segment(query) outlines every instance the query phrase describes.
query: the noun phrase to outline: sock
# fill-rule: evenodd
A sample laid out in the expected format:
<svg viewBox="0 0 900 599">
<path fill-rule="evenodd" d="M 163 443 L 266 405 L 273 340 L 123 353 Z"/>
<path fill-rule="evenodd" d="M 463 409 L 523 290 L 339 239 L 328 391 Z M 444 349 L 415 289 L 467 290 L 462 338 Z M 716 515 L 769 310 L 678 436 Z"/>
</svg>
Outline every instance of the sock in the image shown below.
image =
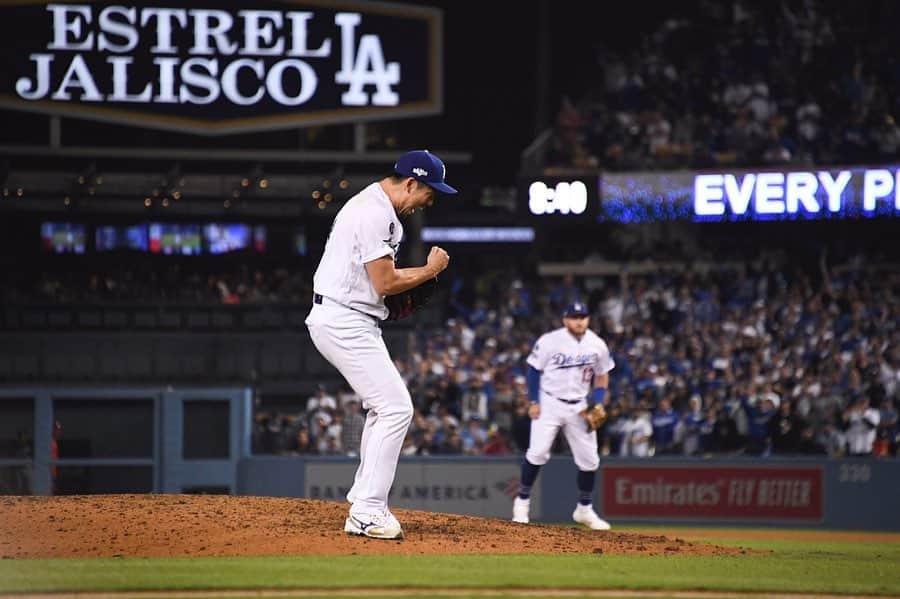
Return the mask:
<svg viewBox="0 0 900 599">
<path fill-rule="evenodd" d="M 520 481 L 519 498 L 524 499 L 529 499 L 531 489 L 536 479 L 541 466 L 532 464 L 527 459 L 523 459 L 521 470 Z"/>
<path fill-rule="evenodd" d="M 583 505 L 591 505 L 594 487 L 595 477 L 595 473 L 591 471 L 589 472 L 579 470 L 577 476 L 577 485 L 579 492 L 578 504 Z"/>
</svg>

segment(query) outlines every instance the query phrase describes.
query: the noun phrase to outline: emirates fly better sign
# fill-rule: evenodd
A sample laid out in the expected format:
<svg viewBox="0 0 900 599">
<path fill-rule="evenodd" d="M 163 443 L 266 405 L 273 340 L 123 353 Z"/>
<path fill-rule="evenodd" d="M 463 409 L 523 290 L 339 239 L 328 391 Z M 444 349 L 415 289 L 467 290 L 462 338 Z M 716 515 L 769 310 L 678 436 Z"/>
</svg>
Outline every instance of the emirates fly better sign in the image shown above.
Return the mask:
<svg viewBox="0 0 900 599">
<path fill-rule="evenodd" d="M 764 519 L 773 520 L 805 520 L 820 521 L 824 514 L 824 493 L 822 468 L 816 466 L 778 467 L 689 467 L 667 466 L 631 467 L 609 466 L 603 468 L 603 515 L 607 517 L 676 519 L 680 518 L 742 520 Z"/>
<path fill-rule="evenodd" d="M 442 108 L 441 12 L 437 9 L 381 3 L 174 1 L 42 3 L 0 0 L 0 44 L 3 66 L 0 70 L 0 105 L 11 108 L 206 134 L 280 128 L 288 126 L 395 118 L 439 113 Z"/>
</svg>

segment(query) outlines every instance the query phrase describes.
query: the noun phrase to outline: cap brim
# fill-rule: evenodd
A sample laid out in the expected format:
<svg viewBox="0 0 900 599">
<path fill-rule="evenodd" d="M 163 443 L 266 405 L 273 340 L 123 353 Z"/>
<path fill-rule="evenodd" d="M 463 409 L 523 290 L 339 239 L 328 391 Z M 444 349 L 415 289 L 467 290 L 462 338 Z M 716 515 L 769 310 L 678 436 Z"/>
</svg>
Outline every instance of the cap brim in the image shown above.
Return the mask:
<svg viewBox="0 0 900 599">
<path fill-rule="evenodd" d="M 450 186 L 445 183 L 425 183 L 439 192 L 451 195 L 459 193 L 456 189 Z"/>
</svg>

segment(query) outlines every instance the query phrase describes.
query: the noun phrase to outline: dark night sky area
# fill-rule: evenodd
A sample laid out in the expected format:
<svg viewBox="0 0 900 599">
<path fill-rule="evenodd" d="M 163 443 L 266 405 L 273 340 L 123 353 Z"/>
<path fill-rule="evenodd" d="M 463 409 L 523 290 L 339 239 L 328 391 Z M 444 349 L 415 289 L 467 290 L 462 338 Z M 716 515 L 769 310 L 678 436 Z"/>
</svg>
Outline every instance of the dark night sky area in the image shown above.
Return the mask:
<svg viewBox="0 0 900 599">
<path fill-rule="evenodd" d="M 513 182 L 518 168 L 521 151 L 534 140 L 536 129 L 539 2 L 461 2 L 433 0 L 423 3 L 444 10 L 444 114 L 439 117 L 408 120 L 400 124 L 400 141 L 428 145 L 432 148 L 471 152 L 473 159 L 471 169 L 474 176 L 486 183 L 509 184 Z M 629 9 L 619 3 L 562 1 L 547 3 L 550 52 L 550 83 L 545 91 L 546 113 L 541 128 L 549 125 L 565 95 L 576 98 L 588 90 L 599 71 L 595 48 L 600 41 L 608 47 L 626 49 L 635 47 L 636 32 L 645 33 L 676 9 L 670 2 L 638 2 Z"/>
</svg>

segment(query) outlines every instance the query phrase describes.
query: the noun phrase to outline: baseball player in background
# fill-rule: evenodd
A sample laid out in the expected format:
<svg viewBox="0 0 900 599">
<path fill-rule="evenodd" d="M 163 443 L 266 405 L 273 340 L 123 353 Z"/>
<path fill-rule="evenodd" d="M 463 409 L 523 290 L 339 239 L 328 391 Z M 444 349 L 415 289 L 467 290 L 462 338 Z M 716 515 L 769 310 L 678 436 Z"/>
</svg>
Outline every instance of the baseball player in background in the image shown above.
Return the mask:
<svg viewBox="0 0 900 599">
<path fill-rule="evenodd" d="M 413 414 L 411 397 L 383 341 L 379 323 L 388 316 L 384 297 L 407 291 L 434 278 L 449 265 L 449 253 L 438 247 L 431 247 L 425 266 L 397 269 L 395 263 L 404 228 L 398 218 L 433 204 L 437 193 L 456 194 L 456 190 L 444 182 L 445 166 L 437 156 L 426 151 L 414 151 L 402 155 L 394 166 L 394 173 L 370 185 L 349 200 L 336 215 L 321 259 L 313 278 L 314 295 L 312 308 L 306 321 L 314 346 L 343 376 L 362 401 L 362 407 L 368 411 L 360 445 L 360 462 L 347 498 L 351 505 L 343 530 L 347 533 L 385 539 L 403 538 L 402 527 L 387 506 L 388 494 L 394 479 L 401 447 Z"/>
<path fill-rule="evenodd" d="M 578 501 L 573 514 L 574 521 L 596 530 L 610 530 L 610 524 L 598 516 L 592 507 L 595 473 L 599 466 L 598 444 L 596 431 L 589 428 L 581 413 L 596 402 L 603 405 L 609 381 L 608 374 L 615 366 L 605 341 L 589 329 L 589 312 L 586 305 L 580 302 L 568 304 L 563 314 L 564 326 L 540 336 L 527 360 L 529 368 L 527 376 L 530 404 L 529 415 L 532 419 L 529 445 L 521 467 L 520 489 L 513 505 L 513 522 L 529 523 L 530 494 L 540 469 L 550 459 L 552 446 L 560 430 L 564 433 L 578 470 L 577 477 Z"/>
</svg>

